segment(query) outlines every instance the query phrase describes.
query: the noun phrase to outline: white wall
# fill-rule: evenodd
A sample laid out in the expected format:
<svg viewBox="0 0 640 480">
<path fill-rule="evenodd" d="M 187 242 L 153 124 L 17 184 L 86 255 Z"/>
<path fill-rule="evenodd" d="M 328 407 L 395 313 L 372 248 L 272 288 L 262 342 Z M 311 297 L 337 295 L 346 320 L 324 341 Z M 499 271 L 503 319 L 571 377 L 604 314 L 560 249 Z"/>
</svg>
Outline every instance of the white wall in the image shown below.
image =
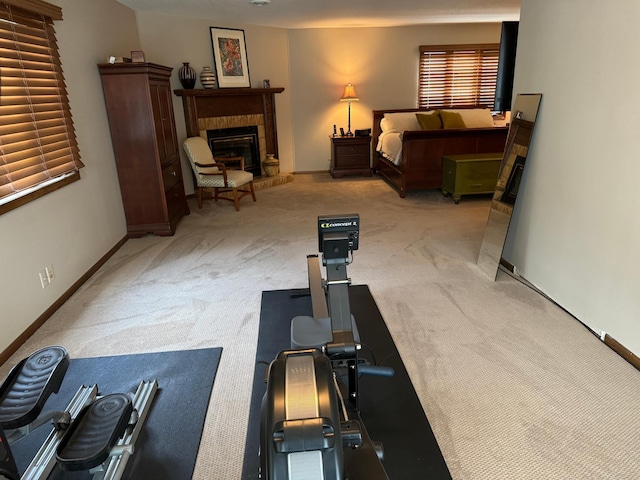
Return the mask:
<svg viewBox="0 0 640 480">
<path fill-rule="evenodd" d="M 194 18 L 144 12 L 138 12 L 137 16 L 141 44 L 147 61 L 174 67 L 171 79 L 172 89 L 182 89 L 178 76 L 178 70 L 184 62 L 189 62 L 199 75 L 204 66 L 214 67 L 214 63 L 210 32 L 210 27 L 237 28 L 244 29 L 251 86 L 255 88 L 262 87 L 263 79 L 269 79 L 272 87 L 284 87 L 286 91 L 275 95 L 280 171 L 288 173 L 294 171 L 293 144 L 291 121 L 291 112 L 287 34 L 287 30 L 276 28 L 241 25 L 218 25 L 215 18 Z M 178 140 L 181 145 L 187 135 L 181 98 L 174 95 L 174 108 Z M 185 174 L 185 185 L 188 195 L 194 192 L 191 175 Z M 181 148 L 183 172 L 188 173 L 191 169 Z M 202 88 L 198 79 L 195 88 Z"/>
<path fill-rule="evenodd" d="M 6 348 L 110 249 L 126 235 L 126 226 L 119 189 L 100 78 L 96 64 L 104 62 L 109 54 L 121 55 L 139 47 L 134 12 L 112 0 L 53 0 L 52 3 L 62 7 L 64 21 L 54 22 L 82 161 L 86 166 L 81 171 L 81 180 L 10 212 L 0 216 L 1 267 L 0 282 L 0 352 Z M 41 288 L 38 273 L 49 264 L 53 265 L 56 278 L 45 290 Z"/>
<path fill-rule="evenodd" d="M 415 108 L 417 104 L 419 46 L 428 44 L 496 43 L 500 40 L 501 24 L 476 24 L 456 25 L 431 25 L 411 27 L 312 29 L 289 30 L 293 128 L 295 143 L 295 168 L 297 172 L 328 170 L 330 165 L 330 135 L 334 124 L 347 130 L 347 104 L 339 101 L 347 83 L 351 82 L 356 88 L 360 101 L 351 104 L 351 130 L 372 128 L 372 110 L 388 108 Z"/>
<path fill-rule="evenodd" d="M 637 138 L 640 121 L 640 90 L 637 85 L 640 72 L 638 24 L 640 17 L 640 3 L 635 0 L 583 0 L 577 14 L 574 0 L 523 0 L 521 12 L 514 93 L 542 93 L 543 97 L 524 176 L 503 256 L 517 267 L 521 274 L 580 320 L 598 332 L 604 331 L 640 356 L 640 227 L 637 186 L 640 175 Z"/>
</svg>

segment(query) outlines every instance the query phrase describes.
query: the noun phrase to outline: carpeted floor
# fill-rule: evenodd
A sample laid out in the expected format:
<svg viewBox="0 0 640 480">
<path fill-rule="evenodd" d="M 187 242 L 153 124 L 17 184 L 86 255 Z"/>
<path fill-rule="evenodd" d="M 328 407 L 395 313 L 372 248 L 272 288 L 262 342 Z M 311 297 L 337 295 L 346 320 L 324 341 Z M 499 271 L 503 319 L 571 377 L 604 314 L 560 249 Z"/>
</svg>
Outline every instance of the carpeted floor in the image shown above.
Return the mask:
<svg viewBox="0 0 640 480">
<path fill-rule="evenodd" d="M 454 479 L 640 479 L 640 435 L 640 373 L 611 351 L 577 321 L 521 283 L 501 272 L 495 283 L 482 274 L 476 264 L 489 209 L 489 199 L 464 197 L 458 206 L 437 191 L 415 192 L 403 199 L 379 178 L 347 177 L 335 180 L 326 174 L 296 176 L 293 182 L 257 192 L 257 203 L 244 200 L 238 213 L 229 202 L 206 202 L 201 211 L 191 199 L 192 214 L 181 221 L 174 237 L 146 237 L 128 241 L 0 370 L 3 377 L 14 362 L 41 346 L 58 343 L 67 347 L 73 358 L 216 347 L 224 348 L 207 413 L 194 478 L 200 480 L 241 478 L 258 332 L 261 291 L 306 287 L 306 255 L 317 253 L 316 215 L 358 212 L 362 219 L 360 247 L 348 272 L 355 284 L 368 284 L 402 359 Z"/>
</svg>

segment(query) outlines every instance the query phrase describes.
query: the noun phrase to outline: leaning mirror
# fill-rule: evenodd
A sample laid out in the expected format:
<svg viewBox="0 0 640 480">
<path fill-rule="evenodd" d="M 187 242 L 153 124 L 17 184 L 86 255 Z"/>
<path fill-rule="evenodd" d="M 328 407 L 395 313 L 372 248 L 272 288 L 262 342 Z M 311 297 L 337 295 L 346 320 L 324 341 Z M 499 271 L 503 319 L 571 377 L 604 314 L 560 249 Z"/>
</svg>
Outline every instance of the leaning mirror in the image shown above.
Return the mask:
<svg viewBox="0 0 640 480">
<path fill-rule="evenodd" d="M 486 275 L 495 280 L 501 260 L 502 253 L 525 164 L 542 94 L 518 94 L 511 115 L 511 121 L 505 149 L 494 194 L 482 244 L 478 260 L 478 266 Z"/>
</svg>

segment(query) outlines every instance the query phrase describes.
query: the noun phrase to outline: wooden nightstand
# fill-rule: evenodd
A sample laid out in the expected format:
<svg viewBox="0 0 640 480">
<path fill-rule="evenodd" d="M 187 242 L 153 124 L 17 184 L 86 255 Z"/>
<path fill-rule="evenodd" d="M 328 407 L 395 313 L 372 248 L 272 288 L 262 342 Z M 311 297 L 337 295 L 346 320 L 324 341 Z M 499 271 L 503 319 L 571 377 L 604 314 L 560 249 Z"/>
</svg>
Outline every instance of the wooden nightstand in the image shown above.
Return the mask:
<svg viewBox="0 0 640 480">
<path fill-rule="evenodd" d="M 370 152 L 371 136 L 344 136 L 336 137 L 330 136 L 332 148 L 330 173 L 335 178 L 345 175 L 358 174 L 371 176 L 370 159 Z"/>
<path fill-rule="evenodd" d="M 503 155 L 502 153 L 475 153 L 477 154 L 442 155 L 442 188 L 443 194 L 450 194 L 457 205 L 462 195 L 475 194 L 488 194 L 494 192 Z"/>
</svg>

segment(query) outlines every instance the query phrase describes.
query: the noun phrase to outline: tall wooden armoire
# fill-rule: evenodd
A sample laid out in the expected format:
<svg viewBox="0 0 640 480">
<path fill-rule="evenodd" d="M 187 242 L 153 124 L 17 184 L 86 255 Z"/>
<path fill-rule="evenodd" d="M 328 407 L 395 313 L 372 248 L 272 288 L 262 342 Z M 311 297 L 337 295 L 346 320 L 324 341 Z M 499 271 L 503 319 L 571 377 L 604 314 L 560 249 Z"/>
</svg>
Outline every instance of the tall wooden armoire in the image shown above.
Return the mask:
<svg viewBox="0 0 640 480">
<path fill-rule="evenodd" d="M 172 68 L 151 63 L 98 64 L 102 80 L 106 106 L 123 202 L 129 237 L 139 237 L 149 233 L 160 235 L 173 235 L 179 220 L 190 212 L 185 195 L 173 109 L 170 82 Z"/>
</svg>

